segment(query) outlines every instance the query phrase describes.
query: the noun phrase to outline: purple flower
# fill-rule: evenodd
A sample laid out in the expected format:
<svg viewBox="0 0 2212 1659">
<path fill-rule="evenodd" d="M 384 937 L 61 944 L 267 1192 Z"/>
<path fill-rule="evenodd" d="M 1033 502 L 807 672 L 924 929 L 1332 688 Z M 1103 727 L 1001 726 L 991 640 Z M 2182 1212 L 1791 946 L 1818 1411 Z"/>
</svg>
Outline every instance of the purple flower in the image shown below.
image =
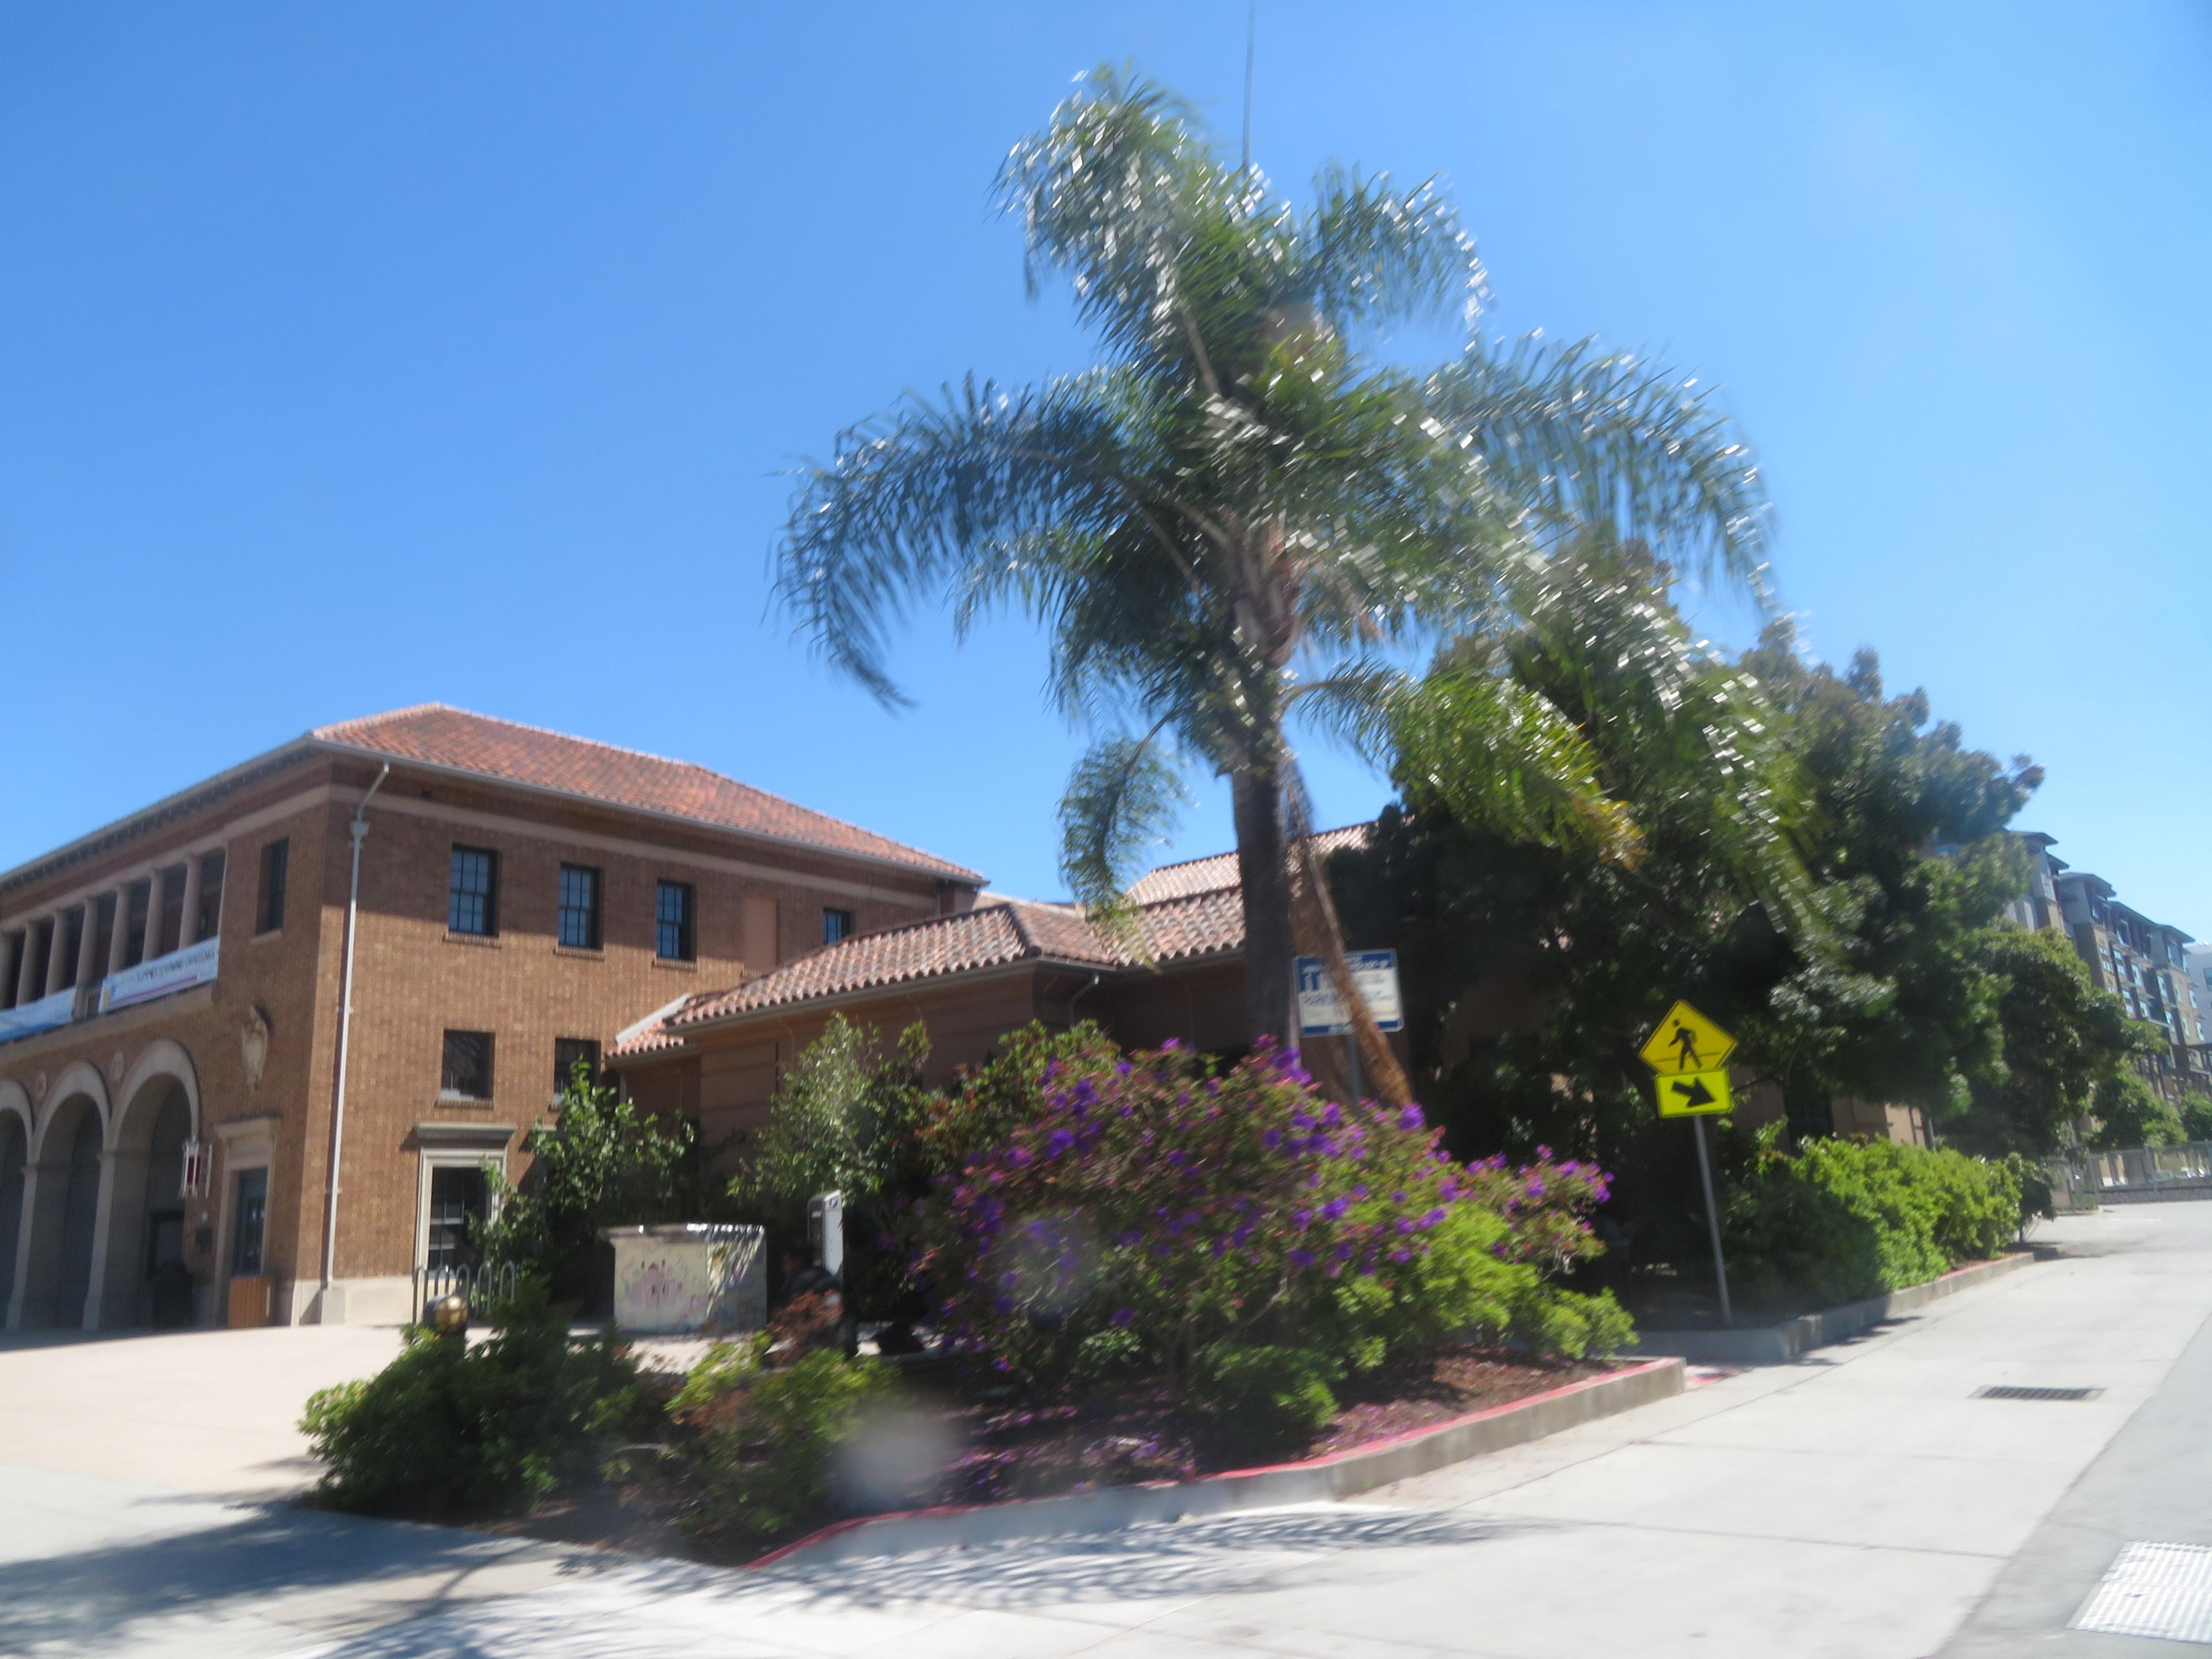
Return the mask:
<svg viewBox="0 0 2212 1659">
<path fill-rule="evenodd" d="M 1294 1267 L 1303 1269 L 1310 1269 L 1316 1265 L 1317 1259 L 1313 1251 L 1302 1248 L 1295 1248 L 1288 1252 L 1288 1259 Z"/>
<path fill-rule="evenodd" d="M 1123 1306 L 1116 1309 L 1111 1316 L 1111 1323 L 1116 1328 L 1126 1328 L 1133 1322 L 1135 1316 L 1132 1308 Z"/>
<path fill-rule="evenodd" d="M 1417 1130 L 1424 1127 L 1425 1121 L 1422 1108 L 1417 1103 L 1409 1103 L 1399 1112 L 1397 1121 L 1401 1129 L 1409 1131 Z"/>
</svg>

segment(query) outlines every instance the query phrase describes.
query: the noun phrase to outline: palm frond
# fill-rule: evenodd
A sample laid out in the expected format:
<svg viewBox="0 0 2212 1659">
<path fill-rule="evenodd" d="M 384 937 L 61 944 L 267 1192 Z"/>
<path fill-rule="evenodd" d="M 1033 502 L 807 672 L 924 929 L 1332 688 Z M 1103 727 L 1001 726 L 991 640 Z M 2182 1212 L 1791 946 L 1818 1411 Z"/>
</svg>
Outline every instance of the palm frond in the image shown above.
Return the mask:
<svg viewBox="0 0 2212 1659">
<path fill-rule="evenodd" d="M 965 574 L 969 620 L 981 602 L 1048 591 L 1022 558 L 1104 532 L 1132 511 L 1133 497 L 1111 375 L 1092 374 L 1010 390 L 970 379 L 933 400 L 911 395 L 890 414 L 841 433 L 833 461 L 804 471 L 776 557 L 775 593 L 819 652 L 887 703 L 901 698 L 882 666 L 889 624 L 903 604 Z"/>
<path fill-rule="evenodd" d="M 1362 176 L 1357 170 L 1331 163 L 1315 178 L 1315 203 L 1304 224 L 1306 254 L 1301 279 L 1315 309 L 1342 329 L 1358 322 L 1387 322 L 1456 310 L 1470 326 L 1488 294 L 1486 274 L 1454 204 L 1435 178 L 1401 192 L 1388 173 Z"/>
<path fill-rule="evenodd" d="M 1441 802 L 1461 822 L 1543 845 L 1585 845 L 1607 861 L 1631 866 L 1642 857 L 1643 837 L 1626 805 L 1607 793 L 1599 777 L 1597 756 L 1577 726 L 1540 693 L 1509 678 L 1470 674 L 1447 668 L 1428 677 L 1396 709 L 1394 721 L 1401 787 L 1417 806 L 1423 797 Z"/>
<path fill-rule="evenodd" d="M 1075 897 L 1109 927 L 1126 932 L 1130 918 L 1126 895 L 1140 854 L 1164 837 L 1189 798 L 1180 773 L 1159 748 L 1164 721 L 1141 738 L 1118 736 L 1097 744 L 1079 760 L 1060 805 L 1060 869 Z"/>
<path fill-rule="evenodd" d="M 1719 575 L 1770 607 L 1766 556 L 1770 504 L 1753 458 L 1707 389 L 1627 353 L 1603 354 L 1589 338 L 1559 346 L 1530 336 L 1504 349 L 1478 343 L 1431 378 L 1426 392 L 1437 418 L 1462 434 L 1492 474 L 1494 487 L 1556 527 L 1572 532 L 1607 526 L 1620 539 L 1641 538 L 1659 556 L 1703 580 Z"/>
</svg>

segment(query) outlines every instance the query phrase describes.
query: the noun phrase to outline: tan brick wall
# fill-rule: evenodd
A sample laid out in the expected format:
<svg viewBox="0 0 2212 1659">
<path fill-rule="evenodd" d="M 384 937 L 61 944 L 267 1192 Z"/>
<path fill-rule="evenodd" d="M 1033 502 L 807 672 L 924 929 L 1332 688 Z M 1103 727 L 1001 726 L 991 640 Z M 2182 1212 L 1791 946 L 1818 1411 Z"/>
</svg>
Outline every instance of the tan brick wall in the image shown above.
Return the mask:
<svg viewBox="0 0 2212 1659">
<path fill-rule="evenodd" d="M 852 910 L 867 930 L 933 914 L 943 897 L 931 877 L 596 805 L 396 768 L 368 810 L 336 1273 L 339 1279 L 405 1274 L 413 1265 L 421 1165 L 412 1131 L 421 1122 L 500 1124 L 515 1132 L 508 1175 L 523 1173 L 522 1135 L 550 1107 L 556 1037 L 587 1037 L 610 1047 L 617 1030 L 685 994 L 726 985 L 820 944 L 823 907 Z M 168 1036 L 188 1050 L 199 1079 L 205 1136 L 240 1119 L 274 1115 L 265 1261 L 269 1273 L 307 1283 L 320 1273 L 349 852 L 347 823 L 374 767 L 317 757 L 0 898 L 0 927 L 143 869 L 150 860 L 221 843 L 227 850 L 220 976 L 214 985 L 0 1048 L 0 1083 L 20 1083 L 43 1124 L 56 1106 L 50 1085 L 76 1059 L 123 1077 L 149 1042 Z M 490 941 L 450 938 L 446 927 L 450 852 L 457 842 L 500 854 L 498 934 Z M 560 865 L 585 864 L 602 872 L 602 949 L 583 953 L 554 945 Z M 442 1034 L 450 1028 L 495 1034 L 495 1090 L 488 1103 L 440 1099 Z M 664 877 L 695 886 L 696 963 L 663 963 L 655 957 L 654 884 Z M 287 917 L 280 933 L 255 938 L 260 847 L 280 836 L 290 839 Z M 246 1082 L 241 1030 L 257 1005 L 271 1027 L 267 1066 L 258 1090 Z M 220 1224 L 230 1172 L 219 1167 L 210 1198 L 187 1211 L 187 1249 Z M 204 1281 L 220 1279 L 219 1236 L 191 1257 Z"/>
</svg>

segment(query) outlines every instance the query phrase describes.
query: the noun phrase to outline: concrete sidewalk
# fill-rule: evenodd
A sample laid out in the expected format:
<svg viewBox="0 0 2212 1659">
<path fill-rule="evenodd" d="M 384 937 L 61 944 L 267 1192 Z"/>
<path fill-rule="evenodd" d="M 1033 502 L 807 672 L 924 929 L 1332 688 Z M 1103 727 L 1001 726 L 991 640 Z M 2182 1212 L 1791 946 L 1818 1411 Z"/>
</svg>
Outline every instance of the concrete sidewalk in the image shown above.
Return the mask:
<svg viewBox="0 0 2212 1659">
<path fill-rule="evenodd" d="M 1746 1372 L 1657 1405 L 1388 1489 L 1358 1504 L 1237 1516 L 1120 1534 L 743 1574 L 207 1499 L 87 1474 L 0 1468 L 0 1650 L 363 1659 L 659 1655 L 1102 1656 L 1929 1656 L 1969 1617 L 2009 1619 L 1978 1652 L 2022 1652 L 2070 1615 L 2107 1536 L 2193 1538 L 2169 1516 L 2152 1533 L 2117 1512 L 2097 1540 L 2058 1552 L 2069 1578 L 2039 1601 L 2006 1593 L 2014 1557 L 2033 1588 L 2046 1527 L 2102 1482 L 2132 1495 L 2196 1433 L 2166 1391 L 2201 1385 L 2191 1343 L 2212 1312 L 2212 1204 L 2160 1206 L 2072 1219 L 2048 1231 L 2069 1254 L 1788 1366 Z M 1977 1400 L 1976 1389 L 2001 1383 L 2102 1388 L 2085 1404 Z M 19 1434 L 40 1415 L 4 1377 L 23 1354 L 0 1353 L 0 1392 Z"/>
</svg>

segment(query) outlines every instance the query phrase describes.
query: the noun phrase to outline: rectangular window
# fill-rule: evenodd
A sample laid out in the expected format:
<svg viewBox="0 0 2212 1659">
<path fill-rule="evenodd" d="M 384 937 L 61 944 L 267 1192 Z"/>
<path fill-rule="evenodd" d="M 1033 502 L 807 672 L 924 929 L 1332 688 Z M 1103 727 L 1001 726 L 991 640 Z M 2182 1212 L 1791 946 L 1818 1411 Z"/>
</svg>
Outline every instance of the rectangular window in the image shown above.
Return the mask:
<svg viewBox="0 0 2212 1659">
<path fill-rule="evenodd" d="M 585 950 L 600 949 L 600 872 L 596 868 L 564 864 L 560 866 L 556 938 L 561 946 Z"/>
<path fill-rule="evenodd" d="M 489 1032 L 447 1030 L 444 1034 L 441 1091 L 445 1097 L 476 1100 L 489 1100 L 492 1096 L 494 1036 Z"/>
<path fill-rule="evenodd" d="M 289 854 L 289 839 L 280 839 L 264 845 L 261 853 L 259 900 L 256 926 L 257 933 L 267 933 L 282 928 L 284 921 Z"/>
<path fill-rule="evenodd" d="M 854 930 L 854 913 L 843 909 L 825 908 L 823 912 L 823 939 L 825 945 L 837 943 L 851 936 Z"/>
<path fill-rule="evenodd" d="M 225 852 L 218 850 L 204 855 L 200 861 L 201 876 L 196 915 L 191 920 L 191 939 L 196 942 L 215 937 L 219 931 L 223 884 L 227 860 Z"/>
<path fill-rule="evenodd" d="M 240 1170 L 235 1176 L 231 1272 L 234 1276 L 250 1277 L 262 1273 L 268 1175 L 264 1167 Z"/>
<path fill-rule="evenodd" d="M 456 846 L 452 848 L 449 882 L 448 930 L 453 933 L 487 937 L 496 933 L 496 854 L 489 850 Z"/>
<path fill-rule="evenodd" d="M 115 896 L 112 892 L 100 898 L 95 907 L 95 929 L 93 946 L 94 977 L 104 977 L 106 974 L 118 916 Z M 0 980 L 0 998 L 3 998 L 11 986 Z"/>
<path fill-rule="evenodd" d="M 186 870 L 180 866 L 171 872 L 157 872 L 155 878 L 162 895 L 159 944 L 162 949 L 157 953 L 153 947 L 155 941 L 149 941 L 149 955 L 163 954 L 180 949 L 186 942 L 184 937 L 184 887 L 186 878 Z"/>
<path fill-rule="evenodd" d="M 657 933 L 657 955 L 665 960 L 690 961 L 696 959 L 695 933 L 695 890 L 692 884 L 663 880 L 658 884 L 656 902 Z"/>
<path fill-rule="evenodd" d="M 599 1078 L 601 1048 L 597 1039 L 556 1038 L 555 1045 L 555 1066 L 554 1085 L 556 1095 L 564 1092 L 570 1085 L 575 1066 L 580 1063 L 586 1066 L 588 1079 L 596 1084 Z"/>
</svg>

